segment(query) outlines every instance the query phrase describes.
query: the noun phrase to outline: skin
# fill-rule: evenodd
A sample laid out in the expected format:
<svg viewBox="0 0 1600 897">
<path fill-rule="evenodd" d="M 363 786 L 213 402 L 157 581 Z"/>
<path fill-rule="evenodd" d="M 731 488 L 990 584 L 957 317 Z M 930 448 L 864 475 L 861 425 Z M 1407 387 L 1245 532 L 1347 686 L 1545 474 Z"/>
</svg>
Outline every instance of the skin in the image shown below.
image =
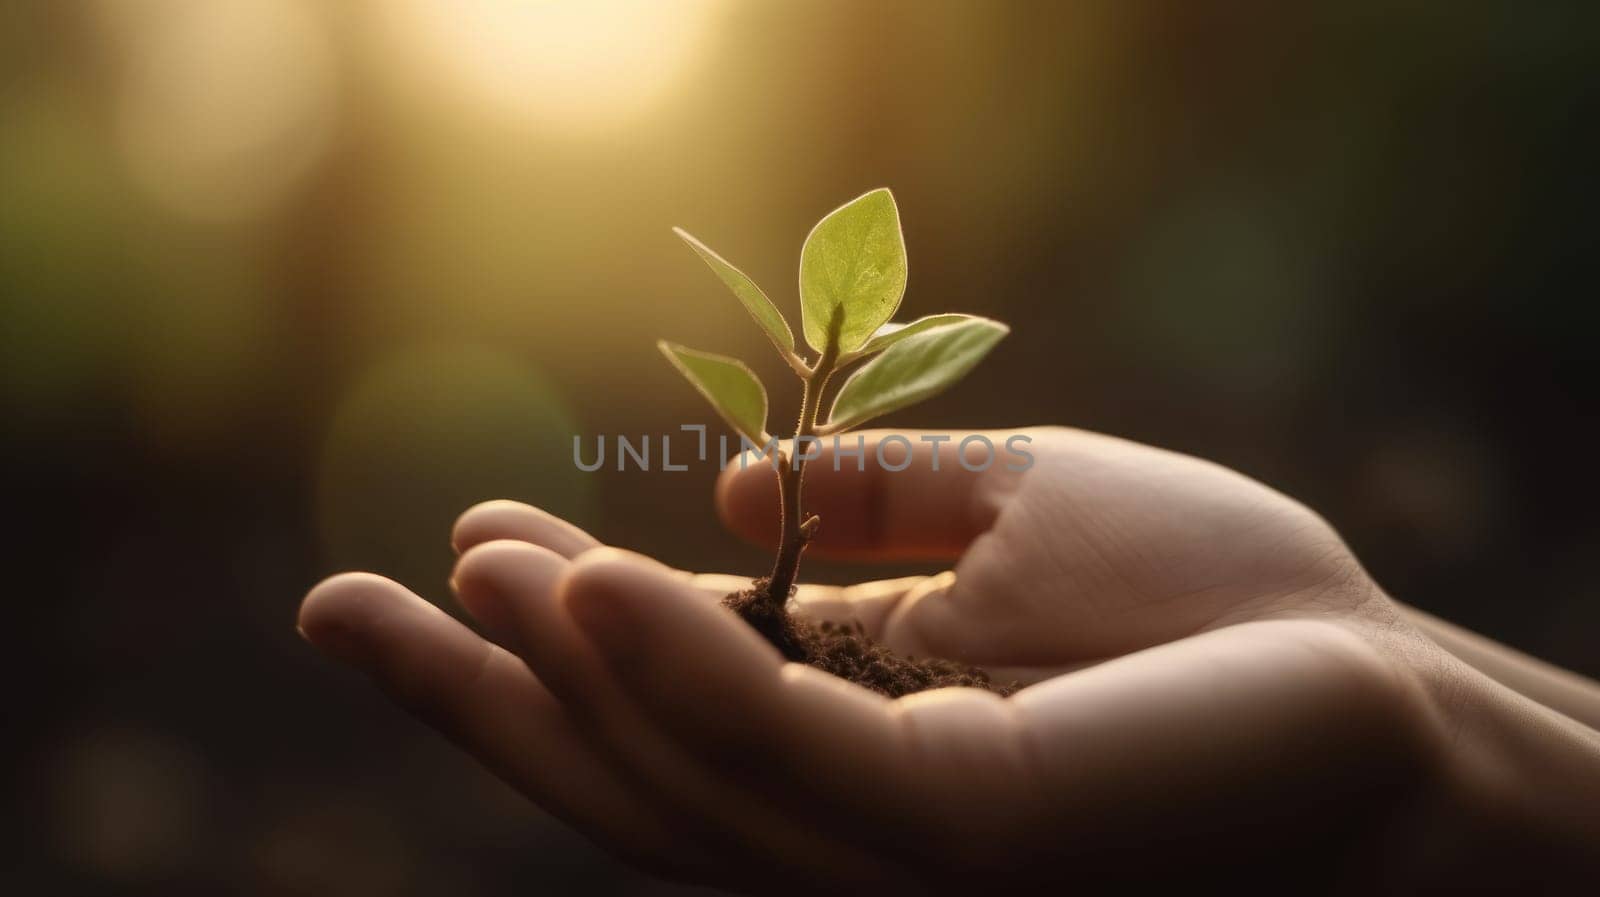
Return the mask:
<svg viewBox="0 0 1600 897">
<path fill-rule="evenodd" d="M 677 571 L 649 558 L 603 545 L 574 526 L 526 505 L 495 501 L 469 509 L 456 525 L 453 588 L 485 633 L 481 636 L 395 583 L 369 573 L 340 574 L 316 586 L 301 606 L 300 629 L 315 645 L 357 667 L 534 801 L 636 865 L 666 877 L 751 892 L 963 891 L 1032 885 L 1202 884 L 1360 893 L 1477 888 L 1561 891 L 1600 873 L 1600 687 L 1395 603 L 1368 576 L 1335 532 L 1311 510 L 1241 475 L 1201 460 L 1079 430 L 1025 429 L 1036 464 L 1024 473 L 1007 469 L 1008 454 L 980 473 L 961 468 L 953 439 L 935 450 L 919 440 L 909 469 L 888 473 L 870 461 L 879 433 L 867 433 L 867 471 L 824 457 L 807 468 L 806 506 L 823 520 L 810 553 L 866 560 L 938 558 L 955 564 L 945 575 L 798 590 L 795 610 L 819 619 L 856 620 L 898 652 L 956 658 L 1034 683 L 1008 699 L 973 689 L 946 689 L 890 700 L 781 657 L 715 600 L 748 579 Z M 776 486 L 770 467 L 732 465 L 717 484 L 717 509 L 731 530 L 765 545 L 777 539 Z"/>
</svg>

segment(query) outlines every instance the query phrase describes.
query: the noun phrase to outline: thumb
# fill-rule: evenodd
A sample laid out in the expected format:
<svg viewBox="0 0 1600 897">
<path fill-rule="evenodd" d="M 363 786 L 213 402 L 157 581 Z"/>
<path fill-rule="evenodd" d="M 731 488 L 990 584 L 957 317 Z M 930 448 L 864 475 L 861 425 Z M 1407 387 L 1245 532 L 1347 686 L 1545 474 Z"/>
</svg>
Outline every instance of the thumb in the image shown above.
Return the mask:
<svg viewBox="0 0 1600 897">
<path fill-rule="evenodd" d="M 1021 431 L 951 432 L 873 430 L 828 437 L 804 448 L 812 457 L 806 462 L 802 499 L 803 512 L 821 516 L 821 525 L 810 549 L 828 557 L 879 560 L 943 560 L 958 556 L 974 538 L 989 528 L 1032 458 L 1027 452 L 1031 438 Z M 730 531 L 759 544 L 772 544 L 779 537 L 780 503 L 777 476 L 772 462 L 748 454 L 730 462 L 717 481 L 716 500 L 719 514 Z"/>
</svg>

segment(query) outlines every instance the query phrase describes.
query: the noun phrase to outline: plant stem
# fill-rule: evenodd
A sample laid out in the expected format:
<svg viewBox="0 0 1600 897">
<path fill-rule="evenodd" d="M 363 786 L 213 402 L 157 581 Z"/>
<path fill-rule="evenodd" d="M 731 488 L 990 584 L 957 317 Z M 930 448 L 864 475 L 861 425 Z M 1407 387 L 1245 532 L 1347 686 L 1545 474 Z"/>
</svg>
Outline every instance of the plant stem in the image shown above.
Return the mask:
<svg viewBox="0 0 1600 897">
<path fill-rule="evenodd" d="M 814 436 L 822 395 L 838 359 L 836 331 L 829 340 L 829 346 L 804 378 L 801 411 L 790 455 L 780 454 L 779 485 L 781 509 L 780 539 L 778 553 L 770 579 L 768 592 L 770 599 L 781 608 L 785 605 L 795 581 L 801 556 L 820 521 L 817 517 L 804 518 L 801 502 L 805 461 L 801 438 Z"/>
</svg>

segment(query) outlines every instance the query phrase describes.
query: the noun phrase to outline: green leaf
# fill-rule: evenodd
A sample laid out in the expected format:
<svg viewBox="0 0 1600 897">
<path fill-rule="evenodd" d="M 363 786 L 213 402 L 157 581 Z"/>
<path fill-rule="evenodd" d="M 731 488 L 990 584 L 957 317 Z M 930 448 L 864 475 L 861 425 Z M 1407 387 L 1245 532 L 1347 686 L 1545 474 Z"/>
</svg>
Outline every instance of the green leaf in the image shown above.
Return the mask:
<svg viewBox="0 0 1600 897">
<path fill-rule="evenodd" d="M 957 313 L 946 313 L 924 317 L 908 323 L 890 323 L 882 325 L 856 354 L 864 356 L 879 352 L 904 339 L 932 328 L 977 319 L 973 315 Z"/>
<path fill-rule="evenodd" d="M 674 233 L 690 246 L 731 290 L 742 303 L 780 351 L 792 354 L 796 344 L 791 329 L 781 313 L 753 280 L 704 244 L 681 228 L 673 228 Z"/>
<path fill-rule="evenodd" d="M 935 395 L 965 376 L 1010 330 L 1006 325 L 984 318 L 974 317 L 967 321 L 937 326 L 899 341 L 859 369 L 846 381 L 835 400 L 827 427 L 829 432 L 839 432 L 879 416 L 911 405 Z"/>
<path fill-rule="evenodd" d="M 662 340 L 658 342 L 658 347 L 668 359 L 708 401 L 730 426 L 757 445 L 764 445 L 767 438 L 765 428 L 768 406 L 766 391 L 756 376 L 743 362 L 730 357 L 697 351 Z"/>
<path fill-rule="evenodd" d="M 903 295 L 907 278 L 907 260 L 897 207 L 890 191 L 880 187 L 827 214 L 812 230 L 803 245 L 800 268 L 800 288 L 803 330 L 806 341 L 819 352 L 827 348 L 830 324 L 839 313 L 839 353 L 844 354 L 860 348 L 896 311 Z"/>
</svg>

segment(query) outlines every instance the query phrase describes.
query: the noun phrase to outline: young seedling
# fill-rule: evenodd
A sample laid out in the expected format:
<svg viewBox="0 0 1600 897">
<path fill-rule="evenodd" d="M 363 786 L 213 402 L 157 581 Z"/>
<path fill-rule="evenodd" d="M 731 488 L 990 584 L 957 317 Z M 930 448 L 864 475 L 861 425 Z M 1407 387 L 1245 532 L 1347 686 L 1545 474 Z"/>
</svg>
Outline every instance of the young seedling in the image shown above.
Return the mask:
<svg viewBox="0 0 1600 897">
<path fill-rule="evenodd" d="M 881 188 L 862 195 L 825 216 L 809 233 L 801 251 L 799 284 L 802 336 L 817 357 L 805 358 L 785 317 L 752 279 L 681 228 L 675 230 L 740 300 L 802 383 L 801 408 L 790 448 L 773 448 L 781 506 L 780 537 L 772 573 L 725 601 L 790 659 L 808 662 L 891 695 L 950 684 L 989 685 L 983 672 L 947 662 L 898 658 L 865 638 L 859 627 L 813 626 L 792 619 L 786 610 L 803 552 L 822 521 L 805 513 L 802 499 L 805 464 L 818 439 L 844 433 L 872 419 L 929 398 L 963 378 L 1009 331 L 999 322 L 968 314 L 936 314 L 902 324 L 890 323 L 901 302 L 907 280 L 907 259 L 897 206 L 889 189 Z M 661 341 L 658 347 L 733 429 L 756 447 L 769 447 L 767 392 L 755 373 L 740 360 Z M 849 366 L 864 361 L 830 397 L 825 398 L 831 379 Z"/>
</svg>

